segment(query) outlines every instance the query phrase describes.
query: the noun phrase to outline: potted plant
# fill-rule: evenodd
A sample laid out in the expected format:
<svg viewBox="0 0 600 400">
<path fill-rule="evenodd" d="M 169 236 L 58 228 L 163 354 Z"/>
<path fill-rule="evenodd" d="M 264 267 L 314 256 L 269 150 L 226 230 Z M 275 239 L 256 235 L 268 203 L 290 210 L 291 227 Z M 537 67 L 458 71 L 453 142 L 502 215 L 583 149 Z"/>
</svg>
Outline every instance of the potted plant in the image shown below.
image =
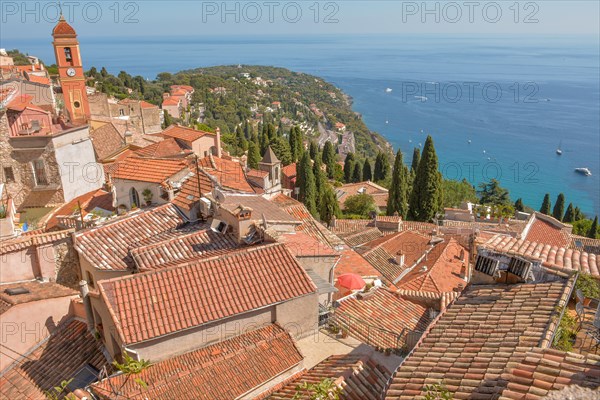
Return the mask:
<svg viewBox="0 0 600 400">
<path fill-rule="evenodd" d="M 147 206 L 150 206 L 152 201 L 153 195 L 152 191 L 150 189 L 146 188 L 142 193 L 142 195 L 145 201 Z"/>
</svg>

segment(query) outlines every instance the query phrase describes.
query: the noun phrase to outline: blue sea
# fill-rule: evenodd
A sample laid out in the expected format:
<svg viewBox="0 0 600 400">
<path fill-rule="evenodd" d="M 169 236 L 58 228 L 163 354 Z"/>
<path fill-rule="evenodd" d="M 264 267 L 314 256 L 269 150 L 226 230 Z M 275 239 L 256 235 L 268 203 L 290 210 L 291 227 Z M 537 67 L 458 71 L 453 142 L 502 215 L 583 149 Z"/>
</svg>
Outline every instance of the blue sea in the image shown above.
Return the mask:
<svg viewBox="0 0 600 400">
<path fill-rule="evenodd" d="M 597 36 L 512 36 L 402 35 L 304 36 L 219 36 L 156 38 L 80 38 L 85 67 L 105 67 L 114 74 L 122 70 L 152 79 L 160 72 L 172 72 L 204 66 L 232 64 L 254 64 L 279 66 L 320 76 L 338 86 L 354 99 L 354 110 L 362 114 L 368 127 L 384 136 L 410 160 L 413 148 L 424 142 L 428 133 L 433 137 L 444 175 L 449 178 L 470 180 L 474 185 L 495 177 L 510 190 L 513 200 L 521 196 L 525 203 L 538 209 L 545 193 L 550 193 L 554 201 L 559 192 L 589 215 L 600 214 L 600 46 Z M 51 62 L 53 57 L 49 40 L 2 43 L 7 48 L 17 48 Z M 574 173 L 575 167 L 589 167 L 594 175 L 587 177 Z M 559 144 L 563 152 L 562 157 L 555 154 Z"/>
</svg>

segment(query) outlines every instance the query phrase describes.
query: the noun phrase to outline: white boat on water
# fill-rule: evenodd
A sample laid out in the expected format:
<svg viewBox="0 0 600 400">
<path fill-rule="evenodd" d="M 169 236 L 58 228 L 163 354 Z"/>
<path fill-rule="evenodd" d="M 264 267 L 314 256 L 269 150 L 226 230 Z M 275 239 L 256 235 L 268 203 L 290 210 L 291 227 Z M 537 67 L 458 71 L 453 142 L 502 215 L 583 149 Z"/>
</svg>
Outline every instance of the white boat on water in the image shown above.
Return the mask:
<svg viewBox="0 0 600 400">
<path fill-rule="evenodd" d="M 558 155 L 562 155 L 562 148 L 561 150 L 562 140 L 559 144 L 559 145 L 556 150 L 556 154 Z"/>
<path fill-rule="evenodd" d="M 388 87 L 388 89 L 387 87 L 385 91 L 387 92 L 385 93 L 390 93 L 394 90 Z"/>
<path fill-rule="evenodd" d="M 586 176 L 591 176 L 592 174 L 589 168 L 585 167 L 580 167 L 582 168 L 575 168 L 575 172 L 582 174 Z"/>
</svg>

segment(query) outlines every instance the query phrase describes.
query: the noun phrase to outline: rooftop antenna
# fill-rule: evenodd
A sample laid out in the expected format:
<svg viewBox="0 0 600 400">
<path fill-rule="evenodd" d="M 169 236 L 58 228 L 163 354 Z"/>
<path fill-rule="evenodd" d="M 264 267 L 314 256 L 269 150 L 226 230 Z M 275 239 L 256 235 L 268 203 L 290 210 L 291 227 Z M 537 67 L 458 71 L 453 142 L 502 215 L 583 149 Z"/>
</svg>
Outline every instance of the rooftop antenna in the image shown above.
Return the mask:
<svg viewBox="0 0 600 400">
<path fill-rule="evenodd" d="M 60 17 L 59 20 L 64 20 L 64 17 L 62 7 L 60 0 L 58 0 L 58 5 L 60 13 Z"/>
</svg>

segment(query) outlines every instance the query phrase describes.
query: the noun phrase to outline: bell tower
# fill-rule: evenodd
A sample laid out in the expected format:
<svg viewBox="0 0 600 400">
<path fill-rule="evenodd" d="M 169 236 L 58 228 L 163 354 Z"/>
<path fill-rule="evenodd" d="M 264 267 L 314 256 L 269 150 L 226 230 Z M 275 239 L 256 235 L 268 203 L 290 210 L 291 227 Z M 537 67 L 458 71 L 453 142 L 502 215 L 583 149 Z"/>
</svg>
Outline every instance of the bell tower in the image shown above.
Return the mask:
<svg viewBox="0 0 600 400">
<path fill-rule="evenodd" d="M 75 30 L 66 21 L 61 12 L 60 18 L 52 33 L 56 62 L 59 72 L 59 77 L 63 94 L 65 108 L 68 114 L 70 121 L 75 124 L 81 124 L 86 123 L 90 116 L 90 109 L 86 90 L 85 77 L 82 64 L 79 44 Z"/>
</svg>

